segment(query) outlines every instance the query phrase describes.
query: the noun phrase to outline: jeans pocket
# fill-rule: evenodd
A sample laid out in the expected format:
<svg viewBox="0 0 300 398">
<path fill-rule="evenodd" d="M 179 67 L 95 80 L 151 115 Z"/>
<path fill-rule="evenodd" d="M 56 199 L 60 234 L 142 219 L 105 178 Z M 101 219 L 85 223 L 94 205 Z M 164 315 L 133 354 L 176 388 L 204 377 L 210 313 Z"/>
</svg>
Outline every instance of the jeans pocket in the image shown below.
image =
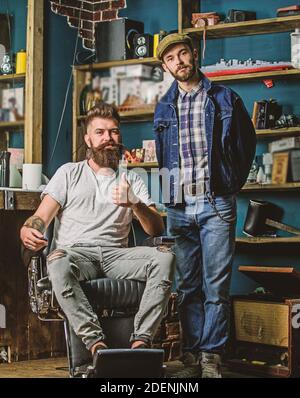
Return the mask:
<svg viewBox="0 0 300 398">
<path fill-rule="evenodd" d="M 209 202 L 217 216 L 222 220 L 230 224 L 235 224 L 237 219 L 236 202 L 236 196 L 234 195 L 224 195 L 226 196 L 221 196 L 213 198 Z"/>
</svg>

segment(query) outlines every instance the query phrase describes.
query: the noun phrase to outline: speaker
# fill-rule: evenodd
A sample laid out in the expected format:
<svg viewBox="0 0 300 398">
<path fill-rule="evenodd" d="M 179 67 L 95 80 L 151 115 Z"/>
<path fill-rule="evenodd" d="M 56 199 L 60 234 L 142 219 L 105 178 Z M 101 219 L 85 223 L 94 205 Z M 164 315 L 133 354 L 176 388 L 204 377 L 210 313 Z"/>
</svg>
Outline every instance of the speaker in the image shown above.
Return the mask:
<svg viewBox="0 0 300 398">
<path fill-rule="evenodd" d="M 134 36 L 138 33 L 144 33 L 144 23 L 124 18 L 111 21 L 107 21 L 96 24 L 95 33 L 96 61 L 100 62 L 131 59 L 134 55 L 134 46 L 133 42 Z"/>
<path fill-rule="evenodd" d="M 134 47 L 134 58 L 138 58 L 151 57 L 153 56 L 153 36 L 149 34 L 136 34 L 134 37 L 133 41 Z"/>
</svg>

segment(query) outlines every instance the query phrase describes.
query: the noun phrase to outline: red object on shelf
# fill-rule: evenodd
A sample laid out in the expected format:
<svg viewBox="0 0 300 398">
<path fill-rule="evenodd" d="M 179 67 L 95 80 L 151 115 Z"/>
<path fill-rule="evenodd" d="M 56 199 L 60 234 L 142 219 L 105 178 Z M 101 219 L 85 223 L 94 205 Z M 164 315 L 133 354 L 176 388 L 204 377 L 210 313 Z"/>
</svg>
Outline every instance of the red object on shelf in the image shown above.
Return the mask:
<svg viewBox="0 0 300 398">
<path fill-rule="evenodd" d="M 290 65 L 279 65 L 281 66 L 276 66 L 256 67 L 251 68 L 235 69 L 228 69 L 216 71 L 208 72 L 204 72 L 205 76 L 210 77 L 224 76 L 228 75 L 243 74 L 252 73 L 263 72 L 281 70 L 293 69 L 294 68 Z"/>
<path fill-rule="evenodd" d="M 275 85 L 274 84 L 273 80 L 269 79 L 265 79 L 264 81 L 263 79 L 263 82 L 267 88 L 271 88 Z"/>
</svg>

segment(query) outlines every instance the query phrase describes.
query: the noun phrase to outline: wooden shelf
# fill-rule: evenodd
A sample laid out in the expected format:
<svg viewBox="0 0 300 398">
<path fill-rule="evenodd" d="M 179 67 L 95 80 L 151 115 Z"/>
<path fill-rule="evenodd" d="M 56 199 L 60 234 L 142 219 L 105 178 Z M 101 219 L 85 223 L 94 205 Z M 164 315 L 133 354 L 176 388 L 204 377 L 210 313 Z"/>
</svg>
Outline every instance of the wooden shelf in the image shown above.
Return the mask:
<svg viewBox="0 0 300 398">
<path fill-rule="evenodd" d="M 40 203 L 40 198 L 41 192 L 35 191 L 27 191 L 19 189 L 7 188 L 1 188 L 0 191 L 0 210 L 4 210 L 5 206 L 4 192 L 7 191 L 12 191 L 14 196 L 15 210 L 27 210 L 32 211 L 36 210 Z"/>
<path fill-rule="evenodd" d="M 242 81 L 261 80 L 273 78 L 279 79 L 282 78 L 286 79 L 287 78 L 296 78 L 300 77 L 300 69 L 289 69 L 285 70 L 273 71 L 264 72 L 260 72 L 250 73 L 231 75 L 212 77 L 208 77 L 211 81 L 216 82 L 224 82 L 231 81 L 229 82 L 238 81 Z"/>
<path fill-rule="evenodd" d="M 125 165 L 123 165 L 128 167 L 126 168 L 143 168 L 147 169 L 152 168 L 158 168 L 158 163 L 156 162 L 149 162 L 145 163 L 128 163 Z"/>
<path fill-rule="evenodd" d="M 182 33 L 190 34 L 194 34 L 201 37 L 205 28 L 206 34 L 207 39 L 216 39 L 228 37 L 233 37 L 245 35 L 245 36 L 252 35 L 265 34 L 269 34 L 279 32 L 286 32 L 294 30 L 297 27 L 299 27 L 300 21 L 300 14 L 295 16 L 283 17 L 278 18 L 262 19 L 255 20 L 238 23 L 232 23 L 220 24 L 198 28 L 192 28 L 184 29 Z"/>
<path fill-rule="evenodd" d="M 273 237 L 275 238 L 269 237 L 237 237 L 236 239 L 236 243 L 239 244 L 267 244 L 288 243 L 300 243 L 300 236 L 297 236 L 293 237 Z"/>
<path fill-rule="evenodd" d="M 0 75 L 0 84 L 1 82 L 12 81 L 21 81 L 25 80 L 26 74 L 11 74 L 7 75 Z"/>
<path fill-rule="evenodd" d="M 300 188 L 300 182 L 289 182 L 291 183 L 279 184 L 260 184 L 256 183 L 252 184 L 247 184 L 242 188 L 241 192 L 250 191 L 256 191 L 271 190 L 280 191 L 295 190 L 299 190 Z"/>
<path fill-rule="evenodd" d="M 278 138 L 288 136 L 296 136 L 300 135 L 300 126 L 298 127 L 285 128 L 277 129 L 257 130 L 256 129 L 256 133 L 259 138 L 278 137 Z"/>
<path fill-rule="evenodd" d="M 150 121 L 153 119 L 155 106 L 154 108 L 154 105 L 153 107 L 134 111 L 121 111 L 120 114 L 121 119 L 123 122 L 140 121 Z"/>
<path fill-rule="evenodd" d="M 159 65 L 160 63 L 157 58 L 152 57 L 150 58 L 146 58 L 132 59 L 124 60 L 112 61 L 100 63 L 96 63 L 78 66 L 73 67 L 78 71 L 93 71 L 103 69 L 108 69 L 112 67 L 119 66 L 133 65 L 138 64 L 142 64 Z"/>
<path fill-rule="evenodd" d="M 23 127 L 24 127 L 24 120 L 20 121 L 12 122 L 0 122 L 0 130 L 6 129 L 10 130 L 17 129 Z"/>
<path fill-rule="evenodd" d="M 144 109 L 131 111 L 121 111 L 119 112 L 121 119 L 122 122 L 126 122 L 151 121 L 153 120 L 153 118 L 155 106 L 151 107 L 148 107 Z M 86 116 L 82 115 L 77 117 L 77 120 L 80 121 L 85 120 Z"/>
</svg>

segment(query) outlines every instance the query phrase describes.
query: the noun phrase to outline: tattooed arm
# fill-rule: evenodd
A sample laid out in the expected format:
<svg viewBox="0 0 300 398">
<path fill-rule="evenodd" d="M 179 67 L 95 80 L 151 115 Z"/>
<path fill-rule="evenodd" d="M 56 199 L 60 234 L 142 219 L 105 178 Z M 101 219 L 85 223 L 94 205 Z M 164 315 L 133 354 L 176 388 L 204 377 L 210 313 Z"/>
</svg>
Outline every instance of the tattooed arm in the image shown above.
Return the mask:
<svg viewBox="0 0 300 398">
<path fill-rule="evenodd" d="M 20 237 L 25 247 L 33 251 L 38 251 L 44 247 L 47 246 L 47 242 L 44 237 L 43 234 L 45 230 L 59 211 L 60 207 L 59 203 L 54 200 L 50 195 L 46 195 L 42 201 L 35 214 L 26 220 L 20 232 Z"/>
<path fill-rule="evenodd" d="M 42 234 L 45 230 L 45 224 L 43 220 L 38 216 L 37 215 L 33 215 L 26 220 L 23 226 L 35 229 L 41 232 Z"/>
</svg>

